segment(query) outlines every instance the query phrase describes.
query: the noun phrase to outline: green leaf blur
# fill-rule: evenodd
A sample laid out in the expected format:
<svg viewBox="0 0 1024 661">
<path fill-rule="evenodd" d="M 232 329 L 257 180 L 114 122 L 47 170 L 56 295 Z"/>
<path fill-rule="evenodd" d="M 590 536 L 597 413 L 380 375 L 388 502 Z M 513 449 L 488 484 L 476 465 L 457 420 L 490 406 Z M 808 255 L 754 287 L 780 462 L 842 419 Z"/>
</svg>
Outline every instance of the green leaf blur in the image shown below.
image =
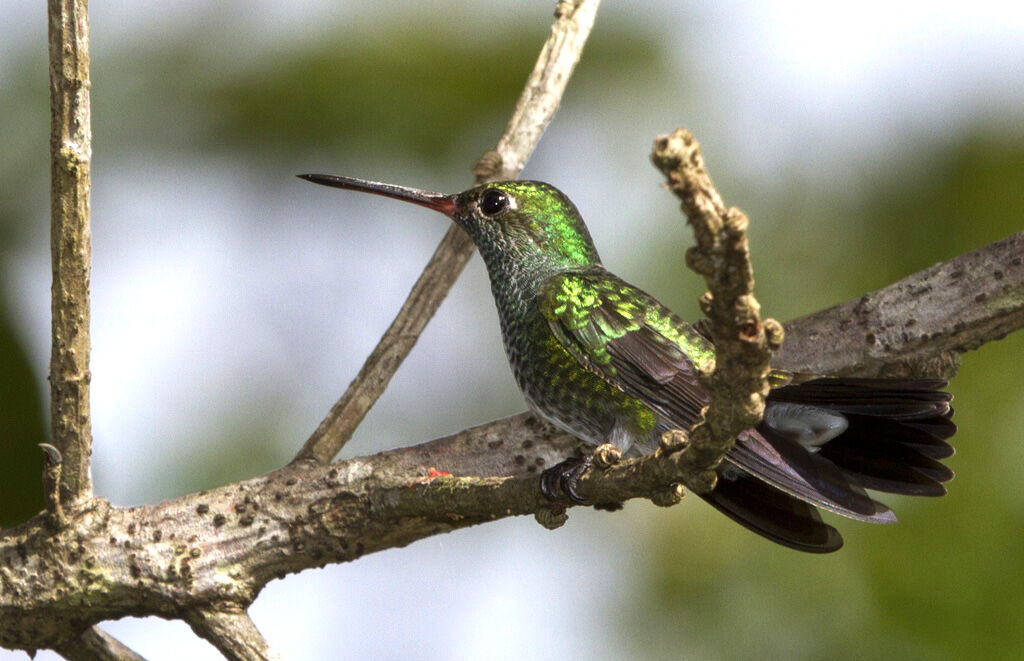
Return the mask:
<svg viewBox="0 0 1024 661">
<path fill-rule="evenodd" d="M 37 444 L 47 440 L 37 381 L 31 370 L 25 351 L 10 324 L 7 306 L 0 306 L 0 426 L 3 436 L 0 446 L 0 469 L 3 477 L 0 481 L 0 528 L 21 522 L 43 509 L 44 502 L 41 487 L 43 456 Z"/>
<path fill-rule="evenodd" d="M 888 499 L 902 521 L 885 527 L 838 520 L 848 545 L 832 557 L 810 557 L 766 543 L 691 498 L 666 511 L 640 504 L 627 506 L 629 536 L 641 536 L 645 554 L 608 569 L 635 576 L 630 601 L 607 609 L 634 659 L 879 659 L 1024 659 L 1024 492 L 1017 477 L 1024 461 L 1024 393 L 1020 378 L 1024 332 L 965 355 L 962 369 L 952 384 L 959 432 L 950 494 L 939 500 Z M 501 23 L 500 40 L 482 28 L 404 16 L 402 21 L 333 26 L 330 35 L 268 48 L 224 36 L 231 18 L 185 26 L 152 42 L 100 40 L 94 25 L 93 78 L 95 155 L 94 182 L 108 175 L 110 164 L 131 155 L 189 160 L 218 155 L 238 168 L 259 167 L 290 178 L 297 160 L 359 158 L 454 172 L 465 183 L 472 161 L 498 137 L 548 29 L 546 21 Z M 809 188 L 796 172 L 776 172 L 771 186 L 751 183 L 738 200 L 717 158 L 708 159 L 726 198 L 749 212 L 759 297 L 767 313 L 784 320 L 843 301 L 1021 229 L 1024 212 L 1024 146 L 1019 135 L 997 123 L 981 123 L 967 135 L 905 141 L 906 161 L 879 171 L 850 173 L 850 181 Z M 9 129 L 0 174 L 0 267 L 26 247 L 28 223 L 47 223 L 46 86 L 42 47 L 17 60 L 0 94 L 0 113 Z M 45 366 L 29 365 L 9 288 L 2 285 L 0 312 L 0 526 L 23 519 L 41 508 L 39 454 L 34 444 L 45 439 L 41 402 Z M 282 403 L 261 401 L 181 443 L 203 448 L 205 461 L 172 448 L 163 474 L 137 478 L 171 483 L 163 492 L 181 493 L 251 476 L 283 462 L 302 439 L 286 438 L 271 427 Z M 570 87 L 567 106 L 585 90 L 632 101 L 663 80 L 681 78 L 654 26 L 625 25 L 611 13 L 599 25 Z M 668 242 L 647 260 L 650 272 L 629 275 L 638 282 L 672 278 L 678 287 L 700 287 L 680 265 L 684 247 Z M 578 115 L 562 113 L 555 122 L 584 122 L 588 131 L 615 133 L 599 110 L 577 108 Z M 652 170 L 642 194 L 651 194 L 657 177 Z M 644 152 L 622 156 L 641 164 Z"/>
</svg>

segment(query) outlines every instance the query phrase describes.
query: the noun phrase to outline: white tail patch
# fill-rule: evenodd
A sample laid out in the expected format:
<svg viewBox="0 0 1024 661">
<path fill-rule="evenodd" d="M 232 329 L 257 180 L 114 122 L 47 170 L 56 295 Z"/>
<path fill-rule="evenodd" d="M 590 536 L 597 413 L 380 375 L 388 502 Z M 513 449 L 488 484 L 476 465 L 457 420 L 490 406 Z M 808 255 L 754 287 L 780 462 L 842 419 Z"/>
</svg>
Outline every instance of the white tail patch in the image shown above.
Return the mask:
<svg viewBox="0 0 1024 661">
<path fill-rule="evenodd" d="M 819 450 L 824 444 L 845 432 L 849 424 L 845 416 L 814 406 L 790 403 L 771 402 L 766 405 L 763 421 L 777 433 L 800 444 L 811 452 Z"/>
</svg>

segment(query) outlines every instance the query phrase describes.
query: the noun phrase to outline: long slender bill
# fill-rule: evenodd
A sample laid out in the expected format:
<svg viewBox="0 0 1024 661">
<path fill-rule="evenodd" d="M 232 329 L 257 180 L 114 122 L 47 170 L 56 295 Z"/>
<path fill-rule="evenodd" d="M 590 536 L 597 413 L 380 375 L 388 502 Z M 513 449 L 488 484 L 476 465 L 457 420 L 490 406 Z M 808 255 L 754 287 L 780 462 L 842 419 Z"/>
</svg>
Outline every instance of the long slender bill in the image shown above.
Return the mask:
<svg viewBox="0 0 1024 661">
<path fill-rule="evenodd" d="M 317 174 L 302 174 L 297 176 L 302 179 L 322 185 L 345 189 L 371 193 L 417 204 L 441 212 L 451 217 L 455 211 L 455 203 L 453 197 L 449 195 L 389 184 L 333 175 Z"/>
</svg>

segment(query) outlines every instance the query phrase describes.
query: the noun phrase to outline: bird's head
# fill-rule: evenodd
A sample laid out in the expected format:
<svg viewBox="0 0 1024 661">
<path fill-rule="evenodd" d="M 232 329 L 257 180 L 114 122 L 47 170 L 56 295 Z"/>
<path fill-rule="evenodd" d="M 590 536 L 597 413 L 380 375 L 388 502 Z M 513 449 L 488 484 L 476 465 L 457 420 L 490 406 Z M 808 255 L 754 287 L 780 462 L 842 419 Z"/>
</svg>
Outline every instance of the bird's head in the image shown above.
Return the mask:
<svg viewBox="0 0 1024 661">
<path fill-rule="evenodd" d="M 483 184 L 459 193 L 449 195 L 400 186 L 331 175 L 307 174 L 298 176 L 309 181 L 327 186 L 372 193 L 421 205 L 449 216 L 470 235 L 490 267 L 493 261 L 506 261 L 534 265 L 545 265 L 556 270 L 578 268 L 600 263 L 588 230 L 575 206 L 561 191 L 544 182 L 510 180 Z"/>
</svg>

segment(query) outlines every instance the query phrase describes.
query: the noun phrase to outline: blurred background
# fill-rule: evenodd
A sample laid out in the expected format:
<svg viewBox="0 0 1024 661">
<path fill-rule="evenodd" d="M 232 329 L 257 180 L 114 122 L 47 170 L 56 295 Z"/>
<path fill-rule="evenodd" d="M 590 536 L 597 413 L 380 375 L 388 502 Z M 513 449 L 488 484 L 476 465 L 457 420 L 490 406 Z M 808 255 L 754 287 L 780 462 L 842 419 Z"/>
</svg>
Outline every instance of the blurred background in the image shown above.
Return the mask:
<svg viewBox="0 0 1024 661">
<path fill-rule="evenodd" d="M 302 172 L 339 173 L 445 191 L 465 189 L 474 160 L 498 138 L 549 28 L 554 2 L 357 3 L 322 0 L 189 2 L 92 2 L 93 193 L 93 472 L 98 493 L 119 505 L 149 503 L 266 472 L 288 461 L 350 381 L 395 313 L 446 228 L 444 218 L 399 203 L 312 186 L 293 177 Z M 723 196 L 750 214 L 759 297 L 767 313 L 783 321 L 839 303 L 1022 229 L 1024 214 L 1024 7 L 1020 2 L 865 2 L 837 7 L 815 2 L 662 2 L 604 6 L 561 109 L 522 176 L 556 183 L 579 205 L 608 267 L 694 319 L 702 284 L 682 263 L 691 236 L 647 157 L 654 137 L 682 125 L 696 133 Z M 1024 659 L 1024 390 L 1021 379 L 1024 332 L 969 353 L 952 385 L 959 427 L 949 495 L 939 501 L 887 498 L 902 520 L 891 527 L 836 521 L 848 544 L 837 554 L 816 558 L 771 545 L 690 498 L 669 511 L 635 501 L 616 514 L 572 510 L 567 526 L 549 533 L 529 518 L 507 520 L 272 582 L 251 609 L 257 624 L 285 658 L 878 659 Z M 46 438 L 49 342 L 48 113 L 45 7 L 40 3 L 6 3 L 0 14 L 0 357 L 0 526 L 23 520 L 41 508 L 39 442 Z M 344 454 L 354 456 L 420 442 L 525 409 L 507 369 L 485 273 L 476 257 Z M 181 622 L 128 618 L 103 627 L 149 659 L 219 658 Z"/>
</svg>

